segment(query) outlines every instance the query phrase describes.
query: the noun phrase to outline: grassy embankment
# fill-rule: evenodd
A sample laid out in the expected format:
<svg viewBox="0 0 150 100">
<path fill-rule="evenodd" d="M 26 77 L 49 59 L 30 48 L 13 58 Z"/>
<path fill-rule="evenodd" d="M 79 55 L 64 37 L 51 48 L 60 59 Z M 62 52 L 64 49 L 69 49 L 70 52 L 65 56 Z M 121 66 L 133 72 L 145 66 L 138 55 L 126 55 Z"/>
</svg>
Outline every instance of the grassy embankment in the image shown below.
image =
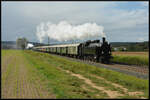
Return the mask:
<svg viewBox="0 0 150 100">
<path fill-rule="evenodd" d="M 149 53 L 147 52 L 112 52 L 113 57 L 112 61 L 115 62 L 123 63 L 128 64 L 142 66 L 149 66 Z"/>
<path fill-rule="evenodd" d="M 27 71 L 25 75 L 27 77 L 26 80 L 28 83 L 28 80 L 37 88 L 43 87 L 47 89 L 49 93 L 53 93 L 56 97 L 57 98 L 110 98 L 106 92 L 99 90 L 95 87 L 94 89 L 91 84 L 87 84 L 84 80 L 77 77 L 71 75 L 62 70 L 66 70 L 71 72 L 75 74 L 79 74 L 86 78 L 91 80 L 97 86 L 101 87 L 105 87 L 105 91 L 110 92 L 115 94 L 116 93 L 112 91 L 116 91 L 119 93 L 124 95 L 120 96 L 115 97 L 117 98 L 136 98 L 143 97 L 148 98 L 149 90 L 148 92 L 149 87 L 148 80 L 145 80 L 130 76 L 117 72 L 116 72 L 101 68 L 97 68 L 97 67 L 81 63 L 80 62 L 70 61 L 64 58 L 57 57 L 49 54 L 42 53 L 30 51 L 5 50 L 3 51 L 2 49 L 2 56 L 5 56 L 9 54 L 10 52 L 13 58 L 13 55 L 18 56 L 20 56 L 19 60 L 18 60 L 17 56 L 13 62 L 13 59 L 10 64 L 8 61 L 9 65 L 13 65 L 11 63 L 14 63 L 13 66 L 9 66 L 8 70 L 8 74 L 6 74 L 6 76 L 7 77 L 2 77 L 2 86 L 5 85 L 5 81 L 7 80 L 9 84 L 9 79 L 7 78 L 10 74 L 14 74 L 14 77 L 19 77 L 22 72 L 18 72 L 18 69 L 21 64 L 25 65 L 21 67 L 20 70 L 23 68 Z M 144 93 L 145 94 L 139 95 L 130 95 L 127 93 L 135 91 L 140 91 Z M 129 90 L 127 91 L 129 92 L 124 92 L 123 88 L 119 88 L 114 86 L 112 83 L 115 83 L 120 85 Z M 16 64 L 15 71 L 16 74 L 10 72 L 14 71 L 15 70 L 12 70 Z M 18 84 L 16 80 L 15 79 L 14 83 Z M 18 87 L 16 92 L 16 88 L 15 90 L 16 93 L 18 93 Z M 98 78 L 96 77 L 102 77 L 105 79 Z M 39 89 L 39 94 L 41 94 L 41 92 Z M 2 71 L 2 75 L 5 74 Z M 21 79 L 20 77 L 20 83 L 21 81 L 22 77 Z M 15 85 L 15 88 L 17 86 L 19 85 Z M 38 78 L 38 83 L 37 81 Z"/>
<path fill-rule="evenodd" d="M 25 54 L 28 60 L 38 69 L 41 74 L 42 72 L 46 79 L 51 80 L 52 81 L 48 84 L 53 87 L 54 91 L 57 95 L 58 98 L 72 98 L 76 97 L 81 98 L 88 97 L 95 98 L 94 94 L 97 94 L 95 93 L 90 92 L 92 91 L 85 92 L 81 86 L 84 85 L 85 85 L 84 82 L 74 77 L 69 76 L 57 70 L 57 67 L 59 67 L 77 74 L 80 74 L 89 79 L 97 85 L 100 85 L 105 86 L 110 89 L 112 90 L 116 90 L 122 92 L 124 92 L 122 90 L 118 88 L 114 88 L 111 84 L 108 84 L 104 81 L 91 76 L 94 75 L 96 75 L 104 78 L 107 80 L 121 85 L 128 89 L 130 91 L 140 91 L 144 92 L 144 97 L 148 97 L 148 89 L 149 85 L 148 84 L 148 80 L 139 79 L 135 77 L 126 75 L 118 72 L 116 72 L 101 68 L 97 68 L 97 67 L 81 63 L 67 60 L 67 59 L 54 56 L 47 54 L 36 52 L 26 51 Z M 126 94 L 123 98 L 136 98 L 136 96 L 133 96 L 133 97 Z M 100 98 L 107 97 L 106 94 L 102 94 L 100 97 Z M 59 80 L 58 78 L 59 76 Z"/>
</svg>

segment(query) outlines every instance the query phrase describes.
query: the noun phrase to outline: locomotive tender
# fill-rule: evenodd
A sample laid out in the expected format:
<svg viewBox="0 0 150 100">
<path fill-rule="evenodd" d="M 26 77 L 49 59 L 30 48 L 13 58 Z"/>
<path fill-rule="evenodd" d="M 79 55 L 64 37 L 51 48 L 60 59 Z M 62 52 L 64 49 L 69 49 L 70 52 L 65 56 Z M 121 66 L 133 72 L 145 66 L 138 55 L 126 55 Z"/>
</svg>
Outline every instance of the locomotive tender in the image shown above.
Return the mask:
<svg viewBox="0 0 150 100">
<path fill-rule="evenodd" d="M 73 57 L 85 60 L 89 60 L 97 62 L 108 63 L 109 63 L 112 56 L 111 55 L 111 48 L 107 41 L 106 42 L 104 37 L 102 38 L 103 42 L 100 42 L 100 40 L 94 40 L 92 41 L 90 40 L 83 43 L 70 44 L 60 45 L 44 46 L 33 47 L 33 51 L 34 50 L 42 52 L 57 54 L 67 56 Z"/>
</svg>

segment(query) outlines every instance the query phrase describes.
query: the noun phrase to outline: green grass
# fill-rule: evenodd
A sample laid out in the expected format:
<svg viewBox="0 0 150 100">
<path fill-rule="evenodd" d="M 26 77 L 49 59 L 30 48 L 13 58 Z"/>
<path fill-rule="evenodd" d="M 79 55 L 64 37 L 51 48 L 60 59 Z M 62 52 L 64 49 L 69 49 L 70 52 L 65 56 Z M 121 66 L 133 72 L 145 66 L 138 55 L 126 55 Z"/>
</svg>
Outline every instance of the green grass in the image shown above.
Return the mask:
<svg viewBox="0 0 150 100">
<path fill-rule="evenodd" d="M 109 70 L 102 68 L 97 68 L 97 67 L 86 64 L 85 64 L 78 62 L 68 60 L 64 58 L 58 57 L 48 54 L 36 52 L 29 51 L 25 51 L 25 54 L 28 55 L 28 60 L 29 58 L 31 62 L 34 62 L 34 66 L 36 64 L 37 69 L 47 77 L 47 79 L 51 79 L 55 80 L 56 77 L 59 77 L 59 80 L 56 80 L 55 85 L 51 83 L 51 85 L 55 86 L 55 93 L 60 95 L 62 95 L 57 97 L 66 97 L 66 95 L 64 94 L 68 93 L 64 90 L 63 89 L 65 88 L 68 92 L 68 88 L 69 89 L 73 87 L 67 87 L 71 85 L 69 85 L 70 80 L 67 80 L 71 78 L 67 76 L 64 76 L 64 74 L 61 74 L 62 72 L 55 69 L 52 70 L 52 66 L 55 67 L 60 67 L 67 70 L 74 72 L 72 73 L 77 73 L 82 75 L 88 78 L 89 75 L 92 74 L 103 77 L 104 78 L 112 82 L 117 83 L 121 85 L 122 85 L 127 88 L 131 91 L 142 91 L 146 94 L 143 95 L 146 97 L 148 97 L 148 89 L 149 87 L 148 80 L 141 79 L 131 76 L 127 75 L 117 72 Z M 58 92 L 59 88 L 63 90 L 64 91 L 64 93 Z M 65 84 L 60 82 L 65 82 L 66 86 L 63 86 L 62 85 L 59 87 L 60 84 Z M 75 82 L 81 82 L 80 85 L 83 84 L 79 79 Z M 74 89 L 81 88 L 76 86 Z M 97 79 L 92 78 L 93 80 L 93 81 Z M 68 79 L 66 80 L 61 80 L 63 79 Z M 79 98 L 81 97 L 83 96 L 79 96 Z M 63 77 L 63 78 L 61 77 L 62 75 Z M 72 89 L 70 90 L 71 92 L 72 90 Z M 67 78 L 64 78 L 65 77 Z"/>
<path fill-rule="evenodd" d="M 83 82 L 84 81 L 77 78 L 78 77 L 71 76 L 64 72 L 57 69 L 58 68 L 54 65 L 50 63 L 52 62 L 46 61 L 46 59 L 40 59 L 43 57 L 45 58 L 45 55 L 37 53 L 30 52 L 30 53 L 31 55 L 28 54 L 29 52 L 24 54 L 30 62 L 30 63 L 35 70 L 37 74 L 43 81 L 48 81 L 47 88 L 51 88 L 52 89 L 54 94 L 56 94 L 56 98 L 103 98 L 107 97 L 107 95 L 102 93 L 101 92 L 101 96 L 98 97 L 94 96 L 94 93 L 100 93 L 100 91 L 96 92 L 98 91 L 90 92 L 92 91 L 86 91 L 80 86 L 84 85 L 88 86 Z M 36 56 L 33 56 L 33 54 L 36 54 Z"/>
<path fill-rule="evenodd" d="M 63 69 L 71 71 L 71 72 L 79 74 L 89 79 L 98 86 L 103 86 L 110 90 L 116 90 L 120 92 L 121 93 L 123 93 L 121 89 L 117 88 L 115 88 L 110 84 L 108 84 L 104 81 L 103 80 L 92 77 L 92 75 L 96 75 L 102 77 L 111 82 L 120 84 L 121 85 L 129 89 L 129 91 L 143 91 L 144 93 L 144 97 L 148 98 L 149 91 L 149 87 L 148 80 L 141 79 L 131 76 L 126 75 L 121 73 L 109 70 L 102 68 L 98 68 L 94 66 L 75 61 L 71 61 L 67 59 L 59 57 L 44 53 L 29 51 L 30 50 L 21 51 L 13 50 L 3 51 L 2 49 L 2 54 L 5 54 L 14 52 L 18 53 L 24 57 L 24 63 L 27 67 L 29 71 L 28 76 L 29 74 L 29 80 L 30 78 L 33 83 L 35 79 L 36 81 L 36 77 L 40 78 L 41 83 L 42 82 L 46 82 L 42 85 L 47 88 L 50 93 L 51 91 L 54 95 L 55 93 L 56 98 L 104 98 L 108 98 L 107 94 L 94 88 L 87 84 L 82 80 L 67 73 L 59 69 L 57 69 L 61 67 Z M 131 96 L 126 95 L 123 97 L 119 97 L 122 98 L 138 98 L 135 96 L 131 97 Z M 85 90 L 82 86 L 86 86 L 89 90 Z M 101 94 L 97 96 L 96 94 Z"/>
<path fill-rule="evenodd" d="M 112 60 L 110 61 L 116 62 L 128 64 L 142 66 L 149 66 L 149 61 L 148 57 L 144 56 L 134 56 L 136 55 L 132 56 L 120 55 L 114 55 Z"/>
</svg>

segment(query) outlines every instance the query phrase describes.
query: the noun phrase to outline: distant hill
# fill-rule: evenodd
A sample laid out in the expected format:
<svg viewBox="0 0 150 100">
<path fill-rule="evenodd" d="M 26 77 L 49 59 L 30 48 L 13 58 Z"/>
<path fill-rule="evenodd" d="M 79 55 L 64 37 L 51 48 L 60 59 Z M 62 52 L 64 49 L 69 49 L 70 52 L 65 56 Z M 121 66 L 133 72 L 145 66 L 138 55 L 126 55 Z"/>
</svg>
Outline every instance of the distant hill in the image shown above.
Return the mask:
<svg viewBox="0 0 150 100">
<path fill-rule="evenodd" d="M 18 49 L 16 43 L 16 41 L 1 41 L 1 48 L 4 49 Z M 45 45 L 46 44 L 33 42 L 27 42 L 33 44 L 35 46 Z"/>
<path fill-rule="evenodd" d="M 143 42 L 110 42 L 111 46 L 112 46 L 112 50 L 114 50 L 114 48 L 118 48 L 119 51 L 122 51 L 123 48 L 126 48 L 127 51 L 148 51 L 149 49 L 149 42 L 147 41 Z M 1 41 L 1 48 L 4 49 L 17 49 L 16 42 L 17 41 Z M 33 44 L 35 46 L 47 46 L 48 44 L 33 42 L 27 42 Z M 68 44 L 66 43 L 57 43 L 53 44 L 49 44 L 51 45 L 64 44 Z"/>
<path fill-rule="evenodd" d="M 1 41 L 2 44 L 14 44 L 12 45 L 16 44 L 16 41 Z"/>
<path fill-rule="evenodd" d="M 147 41 L 143 41 L 145 42 L 112 42 L 110 43 L 113 49 L 116 48 L 118 48 L 119 51 L 122 51 L 123 48 L 126 48 L 127 51 L 148 51 L 149 49 L 149 42 Z"/>
<path fill-rule="evenodd" d="M 1 41 L 1 49 L 17 49 L 16 42 L 17 41 Z"/>
</svg>

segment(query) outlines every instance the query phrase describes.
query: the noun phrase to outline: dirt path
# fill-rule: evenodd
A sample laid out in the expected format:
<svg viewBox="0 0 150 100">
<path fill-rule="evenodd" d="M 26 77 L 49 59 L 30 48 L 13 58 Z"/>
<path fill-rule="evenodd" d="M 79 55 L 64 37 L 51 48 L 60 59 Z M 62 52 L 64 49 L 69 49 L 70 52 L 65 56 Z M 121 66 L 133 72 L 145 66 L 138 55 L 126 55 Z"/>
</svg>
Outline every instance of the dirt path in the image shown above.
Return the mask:
<svg viewBox="0 0 150 100">
<path fill-rule="evenodd" d="M 28 65 L 26 61 L 26 60 L 22 54 L 17 53 L 13 52 L 15 56 L 7 57 L 3 57 L 2 59 L 3 61 L 2 66 L 2 98 L 56 98 L 54 97 L 56 96 L 51 93 L 43 86 L 41 85 L 43 84 L 38 77 L 30 73 L 30 71 L 26 65 Z"/>
<path fill-rule="evenodd" d="M 104 81 L 109 84 L 112 84 L 114 87 L 122 89 L 124 93 L 129 95 L 130 96 L 137 96 L 135 95 L 139 96 L 137 95 L 143 95 L 144 93 L 139 91 L 131 92 L 129 92 L 127 88 L 126 88 L 121 85 L 114 83 L 113 83 L 109 81 L 108 81 L 102 77 L 94 75 L 91 75 L 97 78 L 98 79 L 100 79 Z M 145 97 L 140 97 L 143 98 Z"/>
<path fill-rule="evenodd" d="M 84 80 L 86 84 L 90 85 L 92 87 L 104 92 L 108 94 L 107 95 L 111 98 L 117 98 L 118 96 L 122 96 L 124 95 L 117 92 L 119 91 L 106 90 L 105 87 L 102 87 L 98 86 L 95 84 L 90 80 L 86 78 L 79 74 L 75 74 L 67 70 L 66 70 L 59 68 L 60 69 L 72 75 L 73 76 L 75 76 L 79 78 L 79 79 L 83 79 Z"/>
<path fill-rule="evenodd" d="M 128 89 L 126 88 L 121 85 L 114 83 L 111 82 L 106 80 L 106 79 L 103 78 L 95 75 L 91 75 L 97 78 L 98 79 L 105 81 L 105 83 L 112 84 L 115 88 L 119 88 L 123 90 L 124 94 L 119 93 L 118 91 L 114 91 L 106 89 L 106 87 L 104 87 L 98 86 L 89 79 L 82 76 L 83 75 L 73 73 L 67 70 L 65 70 L 61 68 L 58 68 L 61 70 L 66 72 L 67 73 L 71 74 L 71 75 L 80 78 L 78 79 L 83 79 L 85 82 L 87 84 L 94 88 L 104 92 L 105 93 L 111 98 L 118 98 L 120 96 L 125 96 L 126 94 L 130 96 L 135 96 L 139 97 L 143 99 L 144 99 L 146 98 L 142 97 L 139 96 L 144 94 L 145 93 L 138 91 L 132 92 L 128 92 Z M 86 90 L 88 89 L 84 86 L 83 88 L 87 89 Z"/>
</svg>

